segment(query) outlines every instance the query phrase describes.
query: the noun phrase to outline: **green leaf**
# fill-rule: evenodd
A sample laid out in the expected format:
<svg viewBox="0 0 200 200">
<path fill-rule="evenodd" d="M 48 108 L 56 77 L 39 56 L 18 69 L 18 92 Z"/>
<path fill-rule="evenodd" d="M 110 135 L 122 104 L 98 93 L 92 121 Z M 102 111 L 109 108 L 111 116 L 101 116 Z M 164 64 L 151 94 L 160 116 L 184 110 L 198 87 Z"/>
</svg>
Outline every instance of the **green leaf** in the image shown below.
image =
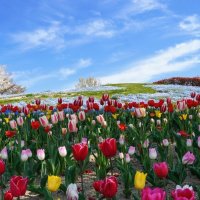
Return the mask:
<svg viewBox="0 0 200 200">
<path fill-rule="evenodd" d="M 48 176 L 46 174 L 45 176 L 41 178 L 40 184 L 41 188 L 45 188 L 46 187 L 47 179 L 48 181 Z"/>
</svg>

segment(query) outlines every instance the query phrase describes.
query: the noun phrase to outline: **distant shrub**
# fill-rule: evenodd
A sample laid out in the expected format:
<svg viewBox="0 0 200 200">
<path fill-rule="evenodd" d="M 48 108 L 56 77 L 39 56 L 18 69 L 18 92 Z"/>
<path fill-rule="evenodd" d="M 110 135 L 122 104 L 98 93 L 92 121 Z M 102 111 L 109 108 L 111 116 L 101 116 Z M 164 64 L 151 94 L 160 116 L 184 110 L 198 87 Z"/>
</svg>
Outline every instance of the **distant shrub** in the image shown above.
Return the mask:
<svg viewBox="0 0 200 200">
<path fill-rule="evenodd" d="M 173 78 L 163 79 L 152 83 L 157 84 L 171 84 L 180 85 L 195 86 L 200 86 L 200 77 L 171 77 Z"/>
<path fill-rule="evenodd" d="M 100 86 L 101 85 L 100 81 L 93 77 L 90 77 L 86 78 L 79 78 L 79 82 L 78 83 L 75 87 L 78 89 L 89 87 L 93 87 Z"/>
</svg>

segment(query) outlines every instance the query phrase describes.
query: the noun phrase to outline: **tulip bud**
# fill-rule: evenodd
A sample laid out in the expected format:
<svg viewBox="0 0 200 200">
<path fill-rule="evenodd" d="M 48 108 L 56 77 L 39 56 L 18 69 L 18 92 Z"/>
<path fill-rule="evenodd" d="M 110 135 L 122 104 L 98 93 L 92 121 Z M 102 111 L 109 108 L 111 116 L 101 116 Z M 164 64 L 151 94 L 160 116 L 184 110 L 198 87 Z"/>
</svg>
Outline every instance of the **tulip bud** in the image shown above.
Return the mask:
<svg viewBox="0 0 200 200">
<path fill-rule="evenodd" d="M 164 125 L 165 124 L 167 124 L 168 120 L 167 118 L 163 118 Z"/>
<path fill-rule="evenodd" d="M 87 144 L 88 141 L 87 138 L 82 138 L 81 143 L 86 144 Z"/>
<path fill-rule="evenodd" d="M 124 145 L 124 140 L 125 142 L 124 135 L 120 135 L 119 142 L 120 145 Z"/>
<path fill-rule="evenodd" d="M 27 150 L 26 152 L 26 150 L 22 150 L 21 155 L 21 160 L 24 162 L 28 160 Z"/>
<path fill-rule="evenodd" d="M 24 122 L 23 117 L 19 116 L 16 120 L 17 120 L 17 124 L 20 126 L 23 126 Z"/>
<path fill-rule="evenodd" d="M 99 143 L 103 142 L 104 141 L 102 137 L 100 136 L 98 139 Z"/>
<path fill-rule="evenodd" d="M 122 159 L 124 159 L 124 153 L 120 152 L 119 154 L 119 158 Z"/>
<path fill-rule="evenodd" d="M 128 126 L 132 129 L 134 128 L 133 124 L 129 124 Z"/>
<path fill-rule="evenodd" d="M 184 156 L 183 155 L 182 162 L 183 164 L 192 165 L 194 163 L 195 159 L 195 158 L 194 154 L 188 151 Z"/>
<path fill-rule="evenodd" d="M 45 159 L 45 150 L 43 149 L 38 149 L 37 151 L 37 155 L 38 159 L 42 161 L 43 160 Z"/>
<path fill-rule="evenodd" d="M 0 159 L 0 177 L 5 171 L 5 165 L 4 161 Z"/>
<path fill-rule="evenodd" d="M 66 135 L 67 131 L 67 128 L 62 128 L 62 134 L 65 135 Z"/>
<path fill-rule="evenodd" d="M 200 118 L 200 112 L 197 113 L 198 118 Z"/>
<path fill-rule="evenodd" d="M 129 163 L 130 161 L 130 155 L 128 154 L 126 154 L 126 158 L 125 159 L 126 163 Z"/>
<path fill-rule="evenodd" d="M 139 128 L 141 128 L 142 127 L 142 123 L 140 121 L 138 124 Z"/>
<path fill-rule="evenodd" d="M 91 123 L 93 124 L 91 125 L 96 125 L 96 121 L 94 120 L 93 119 Z"/>
<path fill-rule="evenodd" d="M 160 126 L 161 125 L 161 121 L 162 120 L 158 119 L 156 121 L 157 126 Z"/>
<path fill-rule="evenodd" d="M 189 119 L 192 120 L 193 119 L 193 115 L 189 115 Z"/>
<path fill-rule="evenodd" d="M 144 149 L 145 148 L 148 148 L 149 144 L 149 140 L 147 139 L 146 139 L 143 144 Z"/>
<path fill-rule="evenodd" d="M 156 122 L 155 121 L 152 117 L 150 120 L 150 121 L 152 124 Z"/>
<path fill-rule="evenodd" d="M 63 147 L 58 147 L 59 154 L 61 157 L 65 157 L 67 155 L 67 151 L 65 146 L 61 146 Z"/>
<path fill-rule="evenodd" d="M 130 145 L 128 152 L 129 155 L 133 155 L 135 152 L 135 147 L 131 146 Z"/>
<path fill-rule="evenodd" d="M 153 160 L 157 158 L 157 152 L 155 148 L 150 148 L 149 151 L 149 158 Z"/>
<path fill-rule="evenodd" d="M 162 143 L 164 147 L 165 145 L 165 147 L 169 146 L 169 142 L 168 139 L 163 139 Z"/>
<path fill-rule="evenodd" d="M 8 155 L 7 148 L 5 147 L 2 149 L 0 155 L 1 153 L 1 157 L 3 160 L 7 160 L 8 159 Z"/>
<path fill-rule="evenodd" d="M 192 145 L 192 140 L 191 139 L 187 139 L 186 141 L 186 145 L 187 147 L 191 147 Z"/>
<path fill-rule="evenodd" d="M 85 112 L 84 111 L 80 111 L 78 115 L 80 121 L 84 121 L 85 119 Z"/>
<path fill-rule="evenodd" d="M 29 156 L 27 157 L 32 157 L 32 153 L 30 149 L 26 149 L 26 154 Z"/>
<path fill-rule="evenodd" d="M 10 122 L 9 120 L 10 127 L 13 129 L 17 129 L 17 124 L 15 120 L 11 120 Z"/>
</svg>

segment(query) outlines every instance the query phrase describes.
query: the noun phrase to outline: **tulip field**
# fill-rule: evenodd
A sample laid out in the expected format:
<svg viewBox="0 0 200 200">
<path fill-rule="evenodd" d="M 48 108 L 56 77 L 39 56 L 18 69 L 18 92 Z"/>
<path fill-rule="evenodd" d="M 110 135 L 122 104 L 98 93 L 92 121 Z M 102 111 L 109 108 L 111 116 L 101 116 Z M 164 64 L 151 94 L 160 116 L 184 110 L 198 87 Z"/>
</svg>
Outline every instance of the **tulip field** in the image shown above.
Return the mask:
<svg viewBox="0 0 200 200">
<path fill-rule="evenodd" d="M 26 105 L 22 107 L 10 104 L 0 106 L 0 199 L 8 200 L 17 199 L 44 199 L 48 200 L 55 199 L 79 200 L 111 199 L 124 200 L 122 199 L 149 200 L 200 200 L 200 95 L 193 92 L 186 98 L 182 98 L 173 102 L 170 97 L 158 100 L 149 99 L 145 102 L 123 102 L 111 99 L 108 94 L 103 94 L 100 101 L 90 97 L 85 101 L 81 95 L 71 103 L 64 103 L 60 97 L 56 105 L 50 105 L 42 104 L 40 99 L 36 99 L 35 103 Z"/>
</svg>

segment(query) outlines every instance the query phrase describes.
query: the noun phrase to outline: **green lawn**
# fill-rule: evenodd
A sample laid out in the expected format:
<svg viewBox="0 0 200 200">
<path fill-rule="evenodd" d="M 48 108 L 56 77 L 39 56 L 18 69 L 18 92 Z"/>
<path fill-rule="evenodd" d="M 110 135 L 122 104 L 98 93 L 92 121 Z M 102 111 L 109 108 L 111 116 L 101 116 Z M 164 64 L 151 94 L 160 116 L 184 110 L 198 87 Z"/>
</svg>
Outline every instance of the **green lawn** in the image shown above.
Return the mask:
<svg viewBox="0 0 200 200">
<path fill-rule="evenodd" d="M 0 104 L 14 103 L 15 102 L 24 101 L 28 103 L 29 103 L 35 98 L 39 98 L 44 99 L 49 98 L 68 97 L 73 97 L 81 95 L 86 96 L 93 96 L 97 98 L 100 98 L 104 92 L 102 91 L 85 91 L 83 92 L 64 92 L 39 94 L 27 94 L 21 97 L 22 98 L 16 97 L 14 97 L 6 99 L 0 99 Z M 145 84 L 141 83 L 125 83 L 123 84 L 107 84 L 107 86 L 114 86 L 121 87 L 120 89 L 107 91 L 105 92 L 109 93 L 110 97 L 117 94 L 125 94 L 123 95 L 142 93 L 153 93 L 157 92 L 153 89 L 149 87 L 144 87 Z"/>
</svg>

